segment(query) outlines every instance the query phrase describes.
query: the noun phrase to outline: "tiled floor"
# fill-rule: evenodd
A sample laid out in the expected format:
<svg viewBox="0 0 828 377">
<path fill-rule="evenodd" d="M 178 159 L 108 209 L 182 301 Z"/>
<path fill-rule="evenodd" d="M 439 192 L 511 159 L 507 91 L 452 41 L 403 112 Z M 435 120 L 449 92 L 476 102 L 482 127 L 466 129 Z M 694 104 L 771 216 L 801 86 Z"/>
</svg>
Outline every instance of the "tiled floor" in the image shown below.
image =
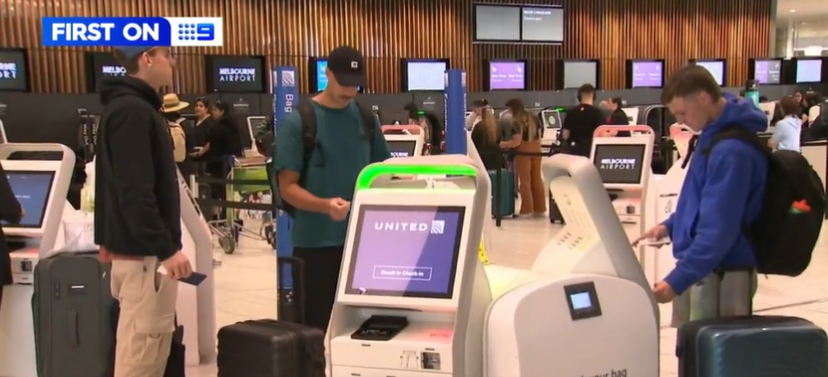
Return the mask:
<svg viewBox="0 0 828 377">
<path fill-rule="evenodd" d="M 240 248 L 234 255 L 225 255 L 218 249 L 215 256 L 222 261 L 222 266 L 216 269 L 217 327 L 248 319 L 274 317 L 276 297 L 275 284 L 275 253 L 261 241 L 242 239 Z M 755 310 L 768 314 L 791 315 L 805 318 L 828 329 L 828 255 L 828 231 L 824 231 L 816 250 L 810 269 L 798 278 L 771 277 L 767 279 L 761 278 L 755 302 Z M 514 267 L 528 268 L 537 254 L 560 227 L 551 225 L 546 219 L 521 220 L 504 220 L 502 228 L 488 227 L 486 235 L 488 240 L 491 263 Z M 675 330 L 663 328 L 661 350 L 662 377 L 673 377 L 677 375 L 674 356 Z M 188 371 L 188 377 L 216 377 L 215 366 L 202 366 Z"/>
</svg>

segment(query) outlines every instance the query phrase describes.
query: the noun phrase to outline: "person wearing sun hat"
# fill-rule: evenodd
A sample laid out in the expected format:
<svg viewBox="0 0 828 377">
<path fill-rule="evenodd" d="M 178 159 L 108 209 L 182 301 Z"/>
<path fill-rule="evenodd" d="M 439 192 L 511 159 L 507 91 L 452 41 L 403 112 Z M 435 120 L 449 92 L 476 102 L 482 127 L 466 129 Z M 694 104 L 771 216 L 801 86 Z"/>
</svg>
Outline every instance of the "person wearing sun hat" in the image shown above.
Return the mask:
<svg viewBox="0 0 828 377">
<path fill-rule="evenodd" d="M 180 201 L 178 176 L 167 122 L 160 112 L 163 102 L 158 93 L 161 88 L 172 84 L 175 62 L 168 47 L 118 47 L 113 53 L 125 70 L 127 76 L 106 78 L 102 83 L 100 97 L 104 107 L 98 131 L 98 153 L 96 158 L 95 205 L 95 243 L 101 246 L 101 258 L 112 260 L 111 279 L 111 294 L 119 301 L 120 311 L 116 335 L 114 377 L 159 377 L 163 375 L 170 352 L 175 326 L 174 320 L 179 280 L 192 274 L 192 264 L 181 251 Z M 163 265 L 167 275 L 160 275 L 156 272 Z"/>
<path fill-rule="evenodd" d="M 191 161 L 187 153 L 195 148 L 189 141 L 192 130 L 185 118 L 182 117 L 180 111 L 190 106 L 190 104 L 179 99 L 178 95 L 173 93 L 164 95 L 163 100 L 162 112 L 167 120 L 170 134 L 173 145 L 174 158 L 180 171 L 185 178 L 188 178 L 191 173 Z"/>
</svg>

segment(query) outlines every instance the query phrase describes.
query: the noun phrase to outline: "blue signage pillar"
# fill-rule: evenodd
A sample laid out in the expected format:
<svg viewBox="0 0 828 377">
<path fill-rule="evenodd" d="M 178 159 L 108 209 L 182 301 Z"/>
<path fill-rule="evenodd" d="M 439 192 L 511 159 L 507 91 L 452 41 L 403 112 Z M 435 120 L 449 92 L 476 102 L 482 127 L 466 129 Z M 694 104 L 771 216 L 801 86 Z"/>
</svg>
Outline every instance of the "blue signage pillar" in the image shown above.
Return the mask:
<svg viewBox="0 0 828 377">
<path fill-rule="evenodd" d="M 278 67 L 273 70 L 272 77 L 274 99 L 273 103 L 274 109 L 274 135 L 278 135 L 279 130 L 284 123 L 285 116 L 292 111 L 299 99 L 298 90 L 298 83 L 297 79 L 298 75 L 297 69 L 293 67 Z M 280 210 L 277 215 L 276 220 L 276 245 L 275 245 L 277 257 L 292 257 L 292 245 L 291 236 L 292 220 L 288 214 Z M 287 266 L 283 270 L 279 271 L 280 277 L 281 289 L 292 289 L 292 276 L 290 268 Z"/>
<path fill-rule="evenodd" d="M 451 69 L 446 71 L 445 76 L 444 105 L 446 128 L 445 142 L 446 146 L 446 152 L 449 154 L 467 154 L 467 148 L 466 144 L 467 138 L 465 127 L 466 95 L 466 74 L 463 70 Z"/>
</svg>

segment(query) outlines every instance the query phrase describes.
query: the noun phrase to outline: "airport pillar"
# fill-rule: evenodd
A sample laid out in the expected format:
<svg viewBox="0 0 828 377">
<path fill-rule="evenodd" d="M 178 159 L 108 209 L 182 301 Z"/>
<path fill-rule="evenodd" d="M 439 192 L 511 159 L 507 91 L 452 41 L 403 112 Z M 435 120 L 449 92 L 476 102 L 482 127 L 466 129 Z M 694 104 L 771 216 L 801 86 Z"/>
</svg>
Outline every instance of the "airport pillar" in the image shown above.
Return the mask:
<svg viewBox="0 0 828 377">
<path fill-rule="evenodd" d="M 446 71 L 444 80 L 445 84 L 444 97 L 444 117 L 446 124 L 446 133 L 445 137 L 446 149 L 446 153 L 451 154 L 467 154 L 465 122 L 466 100 L 466 74 L 463 70 L 451 69 Z"/>
<path fill-rule="evenodd" d="M 274 98 L 273 103 L 274 109 L 274 135 L 277 135 L 284 122 L 285 117 L 292 111 L 299 99 L 297 81 L 298 73 L 296 67 L 276 67 L 272 73 L 272 78 Z M 278 305 L 278 319 L 283 320 L 294 320 L 293 288 L 291 264 L 277 263 Z M 275 249 L 277 258 L 286 260 L 286 258 L 292 257 L 292 243 L 291 236 L 292 220 L 288 214 L 280 210 L 276 215 L 276 238 Z"/>
</svg>

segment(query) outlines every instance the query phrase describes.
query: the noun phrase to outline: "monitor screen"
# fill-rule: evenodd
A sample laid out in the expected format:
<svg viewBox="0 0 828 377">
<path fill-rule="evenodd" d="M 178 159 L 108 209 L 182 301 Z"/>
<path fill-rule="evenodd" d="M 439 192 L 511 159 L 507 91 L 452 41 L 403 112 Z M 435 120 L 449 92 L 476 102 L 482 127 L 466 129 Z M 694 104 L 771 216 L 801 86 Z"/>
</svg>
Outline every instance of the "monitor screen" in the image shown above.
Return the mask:
<svg viewBox="0 0 828 377">
<path fill-rule="evenodd" d="M 220 56 L 214 55 L 206 57 L 207 64 L 208 86 L 208 90 L 215 92 L 246 93 L 246 92 L 261 93 L 265 92 L 264 63 L 264 58 L 259 56 Z"/>
<path fill-rule="evenodd" d="M 563 8 L 557 7 L 545 7 L 525 6 L 521 8 L 522 14 L 522 19 L 521 40 L 525 42 L 538 42 L 559 43 L 564 41 L 564 12 Z"/>
<path fill-rule="evenodd" d="M 327 87 L 328 81 L 326 73 L 327 65 L 327 59 L 317 59 L 315 63 L 316 81 L 316 91 L 321 92 Z"/>
<path fill-rule="evenodd" d="M 119 64 L 112 53 L 101 53 L 87 52 L 86 63 L 87 65 L 86 69 L 91 80 L 89 83 L 88 92 L 94 92 L 98 91 L 103 80 L 109 77 L 123 77 L 126 73 L 124 67 Z"/>
<path fill-rule="evenodd" d="M 645 145 L 639 144 L 599 144 L 594 146 L 594 163 L 600 174 L 602 179 L 605 184 L 637 184 L 641 183 L 642 173 L 644 168 L 643 164 L 645 149 Z"/>
<path fill-rule="evenodd" d="M 514 6 L 506 6 L 475 4 L 475 41 L 516 41 L 520 40 L 520 7 Z"/>
<path fill-rule="evenodd" d="M 412 140 L 388 140 L 387 143 L 389 151 L 392 157 L 411 157 L 415 155 L 416 149 L 416 141 Z"/>
<path fill-rule="evenodd" d="M 778 59 L 774 59 L 770 60 L 754 60 L 754 79 L 760 84 L 781 84 L 781 71 L 782 61 Z"/>
<path fill-rule="evenodd" d="M 541 113 L 543 119 L 542 120 L 544 124 L 545 128 L 551 129 L 554 128 L 561 128 L 562 124 L 560 116 L 560 112 L 556 110 L 543 110 Z"/>
<path fill-rule="evenodd" d="M 585 84 L 590 84 L 595 87 L 597 87 L 598 69 L 598 63 L 594 61 L 563 61 L 563 67 L 564 85 L 563 89 L 569 89 L 578 88 Z"/>
<path fill-rule="evenodd" d="M 4 49 L 0 48 L 0 91 L 17 91 L 24 92 L 28 91 L 28 79 L 26 51 L 22 49 Z"/>
<path fill-rule="evenodd" d="M 715 79 L 720 86 L 724 85 L 725 75 L 725 62 L 720 60 L 714 60 L 710 61 L 696 61 L 695 64 L 699 66 L 703 67 L 708 70 Z"/>
<path fill-rule="evenodd" d="M 526 63 L 522 61 L 493 61 L 489 63 L 490 85 L 490 90 L 525 90 L 526 86 L 525 73 Z"/>
<path fill-rule="evenodd" d="M 443 91 L 445 87 L 444 75 L 449 65 L 444 61 L 406 61 L 407 75 L 405 79 L 407 83 L 407 89 L 410 91 Z"/>
<path fill-rule="evenodd" d="M 659 61 L 632 61 L 632 88 L 658 88 L 663 86 L 663 62 Z"/>
<path fill-rule="evenodd" d="M 14 194 L 25 213 L 24 217 L 19 224 L 10 224 L 2 221 L 3 227 L 36 228 L 41 228 L 55 173 L 54 171 L 14 171 L 8 170 L 6 173 L 9 183 Z"/>
<path fill-rule="evenodd" d="M 359 210 L 353 247 L 345 290 L 347 294 L 452 299 L 465 211 L 465 207 L 443 206 L 396 206 L 362 205 Z"/>
<path fill-rule="evenodd" d="M 796 61 L 796 83 L 818 83 L 822 81 L 822 59 L 800 59 Z"/>
</svg>

